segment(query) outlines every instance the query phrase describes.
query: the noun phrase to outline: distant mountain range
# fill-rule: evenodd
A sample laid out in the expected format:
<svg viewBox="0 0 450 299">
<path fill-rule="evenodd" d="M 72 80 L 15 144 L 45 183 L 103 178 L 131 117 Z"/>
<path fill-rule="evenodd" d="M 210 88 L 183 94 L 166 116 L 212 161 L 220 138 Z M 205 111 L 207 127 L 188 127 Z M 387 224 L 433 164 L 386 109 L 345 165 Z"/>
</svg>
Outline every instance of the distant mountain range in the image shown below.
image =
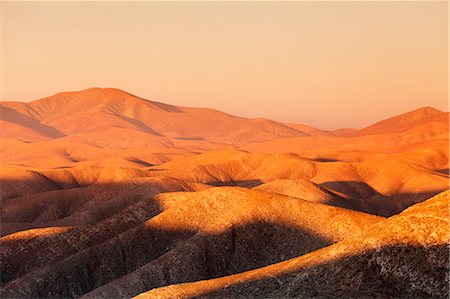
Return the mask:
<svg viewBox="0 0 450 299">
<path fill-rule="evenodd" d="M 213 109 L 181 107 L 146 100 L 118 89 L 108 88 L 93 88 L 76 92 L 65 92 L 27 103 L 19 102 L 0 102 L 1 137 L 15 139 L 28 142 L 35 142 L 56 139 L 92 144 L 104 147 L 140 147 L 144 146 L 163 147 L 173 147 L 180 143 L 197 144 L 207 143 L 222 144 L 244 144 L 265 142 L 284 138 L 330 136 L 351 137 L 404 132 L 409 130 L 427 139 L 440 134 L 448 132 L 448 114 L 430 107 L 426 107 L 384 120 L 360 130 L 343 130 L 327 131 L 300 124 L 288 124 L 266 119 L 251 119 L 234 116 Z"/>
</svg>

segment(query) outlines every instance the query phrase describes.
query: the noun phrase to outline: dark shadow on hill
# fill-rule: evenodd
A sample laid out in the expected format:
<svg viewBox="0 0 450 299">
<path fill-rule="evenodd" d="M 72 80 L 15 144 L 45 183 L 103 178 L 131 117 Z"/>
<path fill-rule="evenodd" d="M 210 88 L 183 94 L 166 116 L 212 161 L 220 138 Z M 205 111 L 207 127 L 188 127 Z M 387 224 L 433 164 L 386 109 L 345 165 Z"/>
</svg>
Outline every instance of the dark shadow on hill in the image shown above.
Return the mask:
<svg viewBox="0 0 450 299">
<path fill-rule="evenodd" d="M 136 203 L 143 201 L 151 201 L 153 196 L 159 193 L 185 191 L 185 192 L 196 191 L 195 186 L 193 187 L 185 182 L 169 178 L 165 180 L 160 177 L 147 176 L 139 177 L 134 180 L 123 183 L 119 182 L 101 183 L 95 179 L 83 182 L 72 177 L 63 182 L 58 182 L 41 175 L 38 180 L 16 180 L 12 179 L 6 180 L 0 180 L 0 189 L 1 193 L 0 202 L 0 237 L 23 229 L 62 226 L 81 226 L 94 224 L 110 217 L 122 210 Z"/>
<path fill-rule="evenodd" d="M 143 99 L 147 102 L 149 102 L 152 107 L 156 107 L 160 110 L 168 112 L 177 113 L 185 113 L 184 111 L 175 106 L 159 102 L 151 101 L 150 101 Z"/>
<path fill-rule="evenodd" d="M 6 107 L 0 105 L 0 118 L 5 121 L 12 122 L 20 126 L 23 126 L 42 133 L 48 137 L 55 138 L 64 137 L 64 134 L 58 130 L 54 128 L 41 123 L 37 120 L 33 118 L 20 113 L 13 109 Z"/>
<path fill-rule="evenodd" d="M 53 264 L 65 258 L 82 250 L 106 241 L 121 233 L 140 225 L 148 219 L 153 217 L 161 212 L 158 203 L 150 198 L 134 200 L 130 199 L 128 205 L 124 207 L 119 207 L 112 205 L 109 206 L 111 215 L 104 215 L 90 223 L 86 223 L 79 225 L 61 233 L 33 237 L 32 235 L 27 238 L 20 238 L 0 239 L 0 254 L 1 258 L 0 263 L 0 268 L 2 269 L 1 282 L 4 283 L 12 279 L 19 277 L 24 274 L 38 268 Z M 33 227 L 65 227 L 56 221 L 52 223 L 28 223 Z M 95 209 L 90 213 L 97 216 L 101 210 Z"/>
<path fill-rule="evenodd" d="M 142 166 L 147 167 L 155 166 L 155 164 L 152 164 L 143 160 L 136 158 L 131 158 L 127 159 L 127 160 L 133 163 L 135 163 Z"/>
<path fill-rule="evenodd" d="M 47 191 L 3 200 L 1 208 L 1 223 L 34 223 L 39 225 L 37 227 L 53 226 L 86 225 L 92 224 L 110 217 L 119 211 L 141 200 L 151 200 L 152 196 L 162 192 L 170 191 L 158 185 L 157 182 L 141 182 L 132 184 L 98 184 L 82 187 L 68 189 Z M 173 191 L 182 191 L 178 188 Z"/>
<path fill-rule="evenodd" d="M 380 193 L 367 184 L 363 182 L 355 181 L 329 181 L 320 184 L 320 187 L 325 187 L 326 189 L 340 192 L 352 197 L 365 198 L 377 195 L 380 195 Z"/>
<path fill-rule="evenodd" d="M 270 277 L 262 277 L 243 283 L 232 285 L 226 288 L 207 293 L 200 294 L 194 298 L 317 298 L 448 298 L 449 294 L 449 246 L 445 245 L 425 247 L 426 246 L 386 246 L 361 253 L 337 258 L 332 261 L 308 267 L 304 267 L 295 271 L 289 271 Z"/>
<path fill-rule="evenodd" d="M 341 160 L 330 158 L 322 157 L 319 157 L 312 159 L 313 161 L 320 162 L 341 162 Z"/>
<path fill-rule="evenodd" d="M 163 137 L 164 135 L 156 131 L 144 123 L 137 119 L 135 119 L 119 114 L 113 112 L 112 114 L 117 117 L 122 119 L 134 125 L 139 128 L 143 131 L 152 135 Z"/>
<path fill-rule="evenodd" d="M 27 204 L 23 210 L 8 210 L 6 217 L 33 223 L 40 219 L 52 219 L 47 226 L 65 226 L 74 224 L 76 219 L 78 227 L 50 237 L 19 239 L 0 243 L 1 281 L 5 283 L 0 297 L 66 298 L 79 296 L 98 288 L 94 294 L 112 298 L 132 296 L 150 289 L 176 283 L 213 278 L 249 270 L 295 257 L 328 245 L 331 243 L 306 229 L 268 222 L 254 222 L 231 226 L 215 233 L 207 234 L 173 226 L 173 229 L 150 227 L 142 223 L 162 212 L 161 206 L 152 198 L 152 194 L 171 191 L 190 191 L 179 187 L 169 187 L 145 181 L 140 185 L 115 183 L 76 188 L 78 192 L 65 197 L 63 193 L 68 190 L 51 191 L 53 195 L 50 200 L 32 202 L 22 198 L 13 198 L 2 201 L 2 209 L 5 203 L 24 200 Z M 373 194 L 374 190 L 367 186 L 358 186 L 363 194 Z M 98 202 L 91 199 L 95 194 L 107 195 Z M 128 274 L 137 278 L 130 283 L 129 279 L 118 279 Z M 82 194 L 87 188 L 93 188 L 92 194 Z M 343 187 L 335 182 L 326 188 Z M 140 196 L 130 196 L 134 192 Z M 346 183 L 347 187 L 356 185 Z"/>
<path fill-rule="evenodd" d="M 69 228 L 65 231 L 40 235 L 34 235 L 28 232 L 28 238 L 23 237 L 5 238 L 0 239 L 0 268 L 2 272 L 0 276 L 0 283 L 6 282 L 34 269 L 55 262 L 79 251 L 84 248 L 103 242 L 123 232 L 140 225 L 147 220 L 159 214 L 162 210 L 153 196 L 163 192 L 188 191 L 194 191 L 185 183 L 171 180 L 167 183 L 158 178 L 154 180 L 150 177 L 142 180 L 124 183 L 97 183 L 81 187 L 77 184 L 67 185 L 65 189 L 54 190 L 39 192 L 18 197 L 3 199 L 0 206 L 1 235 L 6 235 L 23 230 L 35 228 L 48 228 L 57 227 Z M 34 183 L 25 181 L 11 181 L 6 185 L 14 185 L 18 184 L 26 186 Z M 5 181 L 1 181 L 0 187 L 4 186 Z M 51 189 L 61 187 L 50 185 Z M 53 247 L 61 249 L 53 251 Z"/>
<path fill-rule="evenodd" d="M 202 137 L 174 137 L 174 139 L 179 140 L 195 140 L 199 141 L 204 140 L 206 139 Z"/>
<path fill-rule="evenodd" d="M 258 179 L 254 179 L 256 180 L 236 180 L 220 181 L 216 181 L 205 183 L 208 185 L 218 187 L 229 186 L 233 187 L 234 186 L 244 187 L 248 188 L 252 188 L 260 185 L 264 182 Z"/>
<path fill-rule="evenodd" d="M 42 265 L 30 273 L 29 265 L 17 256 L 12 260 L 6 259 L 9 263 L 28 270 L 19 279 L 5 285 L 2 293 L 2 297 L 41 298 L 68 298 L 77 297 L 96 289 L 90 296 L 95 296 L 115 298 L 132 296 L 149 289 L 181 282 L 190 282 L 202 279 L 214 278 L 260 267 L 295 257 L 328 245 L 330 242 L 305 230 L 276 223 L 262 222 L 256 222 L 232 227 L 213 234 L 199 233 L 186 229 L 169 230 L 140 225 L 104 240 L 87 245 L 75 252 L 68 252 L 63 245 L 74 239 L 66 238 L 58 245 L 53 243 L 37 252 L 27 252 Z M 58 259 L 52 259 L 52 255 L 45 254 L 45 250 L 49 250 L 51 245 L 52 254 L 59 254 L 60 250 L 66 253 Z M 11 279 L 13 272 L 9 266 L 5 271 Z M 122 277 L 136 277 L 136 280 L 128 278 L 120 279 Z"/>
<path fill-rule="evenodd" d="M 217 234 L 204 234 L 192 242 L 201 241 L 204 250 L 203 255 L 205 267 L 205 277 L 219 277 L 253 269 L 292 258 L 313 251 L 331 244 L 332 242 L 323 238 L 308 230 L 279 223 L 264 221 L 258 221 L 246 224 L 235 225 Z"/>
<path fill-rule="evenodd" d="M 428 192 L 412 193 L 402 193 L 386 196 L 380 193 L 367 184 L 362 182 L 354 181 L 334 181 L 330 182 L 326 182 L 319 185 L 326 192 L 330 195 L 331 199 L 324 203 L 331 205 L 363 212 L 384 217 L 389 217 L 401 212 L 410 206 L 430 198 L 446 189 L 433 190 Z M 334 191 L 344 194 L 349 198 L 345 198 L 333 192 Z"/>
<path fill-rule="evenodd" d="M 449 175 L 450 173 L 450 169 L 448 168 L 444 169 L 435 169 L 435 171 L 440 173 L 443 174 Z"/>
<path fill-rule="evenodd" d="M 329 245 L 330 241 L 324 239 L 307 230 L 278 223 L 256 221 L 251 223 L 233 226 L 217 233 L 199 233 L 184 242 L 160 258 L 149 263 L 127 276 L 112 282 L 87 294 L 85 298 L 111 297 L 116 298 L 129 298 L 149 289 L 176 283 L 189 282 L 219 277 L 257 268 L 298 256 Z"/>
</svg>

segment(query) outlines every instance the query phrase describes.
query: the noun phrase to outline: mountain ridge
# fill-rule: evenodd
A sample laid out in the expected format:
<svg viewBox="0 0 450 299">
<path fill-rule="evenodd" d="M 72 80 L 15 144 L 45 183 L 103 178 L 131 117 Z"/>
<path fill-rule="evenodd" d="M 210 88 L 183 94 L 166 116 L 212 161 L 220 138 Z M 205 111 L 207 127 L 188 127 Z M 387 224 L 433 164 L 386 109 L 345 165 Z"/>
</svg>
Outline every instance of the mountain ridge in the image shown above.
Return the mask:
<svg viewBox="0 0 450 299">
<path fill-rule="evenodd" d="M 42 124 L 53 128 L 67 135 L 84 133 L 90 131 L 98 130 L 102 127 L 120 127 L 134 130 L 149 131 L 155 134 L 170 138 L 194 138 L 217 142 L 240 143 L 243 139 L 252 142 L 288 137 L 309 136 L 307 134 L 275 121 L 264 119 L 251 119 L 234 116 L 212 109 L 175 106 L 146 100 L 118 89 L 109 88 L 105 89 L 92 88 L 77 92 L 65 92 L 27 103 L 5 102 L 0 103 L 4 108 L 13 110 L 25 117 L 33 118 Z M 6 127 L 4 137 L 14 138 L 13 134 L 9 134 Z M 35 141 L 30 138 L 25 138 L 24 141 Z"/>
<path fill-rule="evenodd" d="M 79 91 L 61 92 L 54 95 L 26 103 L 20 102 L 0 102 L 1 109 L 0 114 L 1 120 L 5 122 L 2 137 L 11 138 L 17 138 L 31 142 L 58 138 L 64 135 L 79 134 L 95 131 L 101 131 L 101 127 L 120 127 L 169 138 L 193 139 L 200 139 L 215 143 L 228 143 L 233 144 L 256 143 L 285 138 L 301 137 L 334 136 L 354 137 L 386 133 L 388 131 L 397 131 L 409 125 L 430 119 L 442 122 L 446 113 L 431 107 L 424 107 L 377 122 L 365 128 L 352 130 L 346 129 L 338 129 L 331 131 L 323 130 L 297 123 L 285 123 L 263 118 L 248 118 L 231 115 L 214 109 L 177 106 L 148 100 L 116 88 L 99 88 L 95 87 Z M 12 118 L 16 125 L 23 127 L 24 135 L 20 136 L 20 130 L 14 129 L 9 130 L 8 123 Z M 60 133 L 56 135 L 49 135 L 44 133 L 37 127 L 44 127 Z M 19 121 L 26 118 L 35 123 Z M 12 112 L 17 116 L 11 117 Z M 34 131 L 27 134 L 27 130 Z"/>
</svg>

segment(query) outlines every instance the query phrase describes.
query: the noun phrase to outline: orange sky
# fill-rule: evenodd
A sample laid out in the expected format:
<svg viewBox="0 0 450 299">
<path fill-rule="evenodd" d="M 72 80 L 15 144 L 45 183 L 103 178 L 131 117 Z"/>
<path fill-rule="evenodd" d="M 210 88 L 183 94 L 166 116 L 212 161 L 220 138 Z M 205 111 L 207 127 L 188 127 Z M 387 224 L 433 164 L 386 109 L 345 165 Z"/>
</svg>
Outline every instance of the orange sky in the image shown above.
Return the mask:
<svg viewBox="0 0 450 299">
<path fill-rule="evenodd" d="M 2 2 L 2 85 L 0 97 L 4 100 L 32 100 L 62 91 L 78 90 L 93 87 L 117 87 L 145 98 L 178 105 L 215 108 L 233 114 L 251 117 L 266 117 L 283 121 L 292 121 L 315 125 L 320 128 L 359 127 L 389 116 L 424 106 L 447 110 L 447 2 L 124 2 L 118 2 Z"/>
</svg>

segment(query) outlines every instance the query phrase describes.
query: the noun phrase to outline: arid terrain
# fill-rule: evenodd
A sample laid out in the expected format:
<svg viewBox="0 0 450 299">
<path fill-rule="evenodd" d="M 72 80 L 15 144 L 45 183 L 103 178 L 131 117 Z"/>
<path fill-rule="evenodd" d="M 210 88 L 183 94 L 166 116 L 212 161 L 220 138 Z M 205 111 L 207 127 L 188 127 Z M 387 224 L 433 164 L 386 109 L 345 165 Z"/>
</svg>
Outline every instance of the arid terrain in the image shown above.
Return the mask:
<svg viewBox="0 0 450 299">
<path fill-rule="evenodd" d="M 117 89 L 93 88 L 77 92 L 67 92 L 30 102 L 0 102 L 0 164 L 1 235 L 0 240 L 1 298 L 217 298 L 406 298 L 448 298 L 450 233 L 449 200 L 449 113 L 429 107 L 419 108 L 360 129 L 321 130 L 302 124 L 284 123 L 267 119 L 251 119 L 230 115 L 213 109 L 182 107 L 146 100 Z"/>
</svg>

